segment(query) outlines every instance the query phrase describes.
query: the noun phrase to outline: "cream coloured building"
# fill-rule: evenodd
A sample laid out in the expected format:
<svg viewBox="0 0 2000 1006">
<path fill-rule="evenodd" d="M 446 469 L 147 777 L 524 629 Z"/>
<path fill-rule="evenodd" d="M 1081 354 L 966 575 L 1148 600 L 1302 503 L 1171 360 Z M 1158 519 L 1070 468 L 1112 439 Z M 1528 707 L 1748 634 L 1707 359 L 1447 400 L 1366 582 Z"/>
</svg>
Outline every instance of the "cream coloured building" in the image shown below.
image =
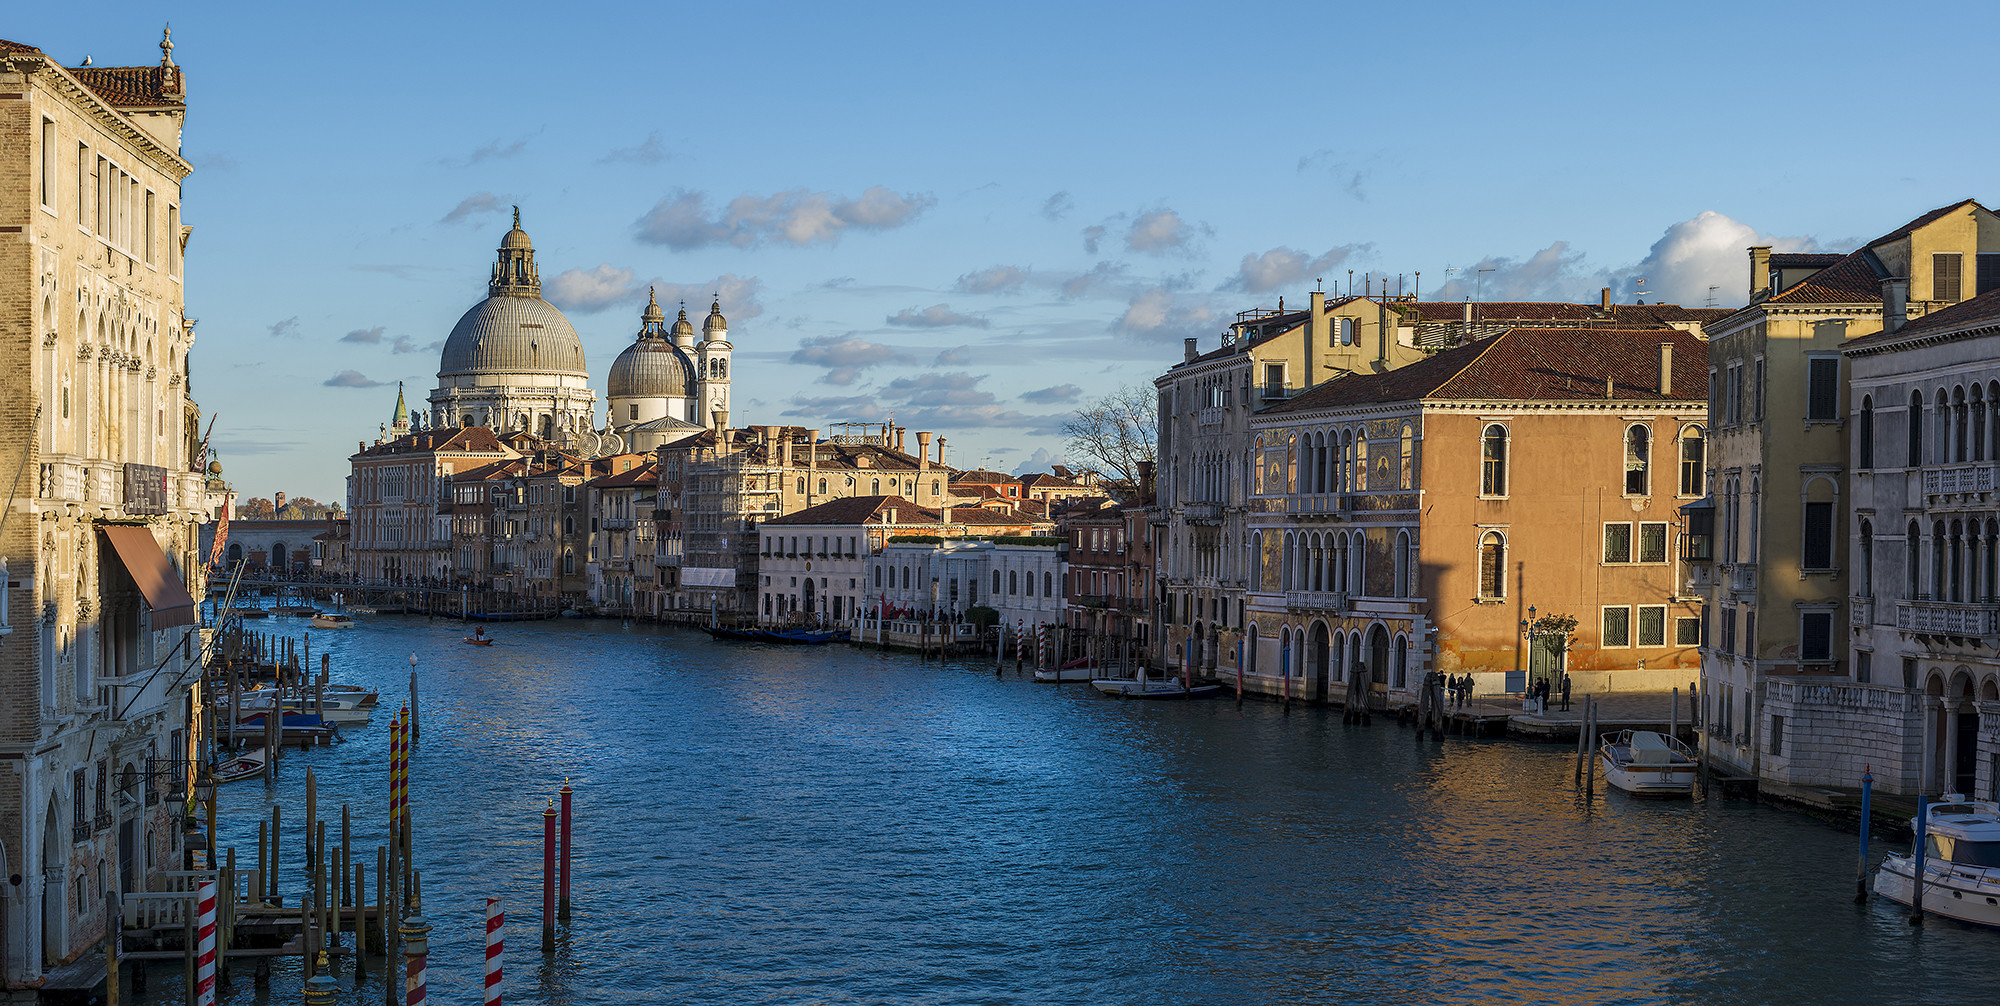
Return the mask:
<svg viewBox="0 0 2000 1006">
<path fill-rule="evenodd" d="M 199 724 L 190 723 L 203 640 L 192 598 L 206 587 L 198 527 L 209 518 L 189 376 L 194 324 L 184 315 L 182 183 L 192 169 L 179 150 L 186 82 L 165 38 L 156 66 L 66 68 L 36 47 L 0 40 L 0 404 L 0 451 L 13 488 L 0 525 L 0 844 L 0 946 L 0 979 L 11 989 L 42 982 L 54 967 L 91 952 L 107 932 L 106 889 L 143 890 L 184 865 L 181 833 Z"/>
</svg>

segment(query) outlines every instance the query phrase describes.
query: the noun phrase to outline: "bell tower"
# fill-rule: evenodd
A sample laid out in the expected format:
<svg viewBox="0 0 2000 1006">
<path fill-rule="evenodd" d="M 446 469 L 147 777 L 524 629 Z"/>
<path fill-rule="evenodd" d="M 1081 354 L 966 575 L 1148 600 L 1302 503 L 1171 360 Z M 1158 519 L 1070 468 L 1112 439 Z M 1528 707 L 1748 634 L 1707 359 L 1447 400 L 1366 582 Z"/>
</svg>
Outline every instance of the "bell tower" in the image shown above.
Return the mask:
<svg viewBox="0 0 2000 1006">
<path fill-rule="evenodd" d="M 713 303 L 703 326 L 703 338 L 698 348 L 698 382 L 700 390 L 697 396 L 699 415 L 694 421 L 710 426 L 718 413 L 727 414 L 730 408 L 730 357 L 733 347 L 727 337 L 727 323 L 719 308 L 719 297 Z"/>
</svg>

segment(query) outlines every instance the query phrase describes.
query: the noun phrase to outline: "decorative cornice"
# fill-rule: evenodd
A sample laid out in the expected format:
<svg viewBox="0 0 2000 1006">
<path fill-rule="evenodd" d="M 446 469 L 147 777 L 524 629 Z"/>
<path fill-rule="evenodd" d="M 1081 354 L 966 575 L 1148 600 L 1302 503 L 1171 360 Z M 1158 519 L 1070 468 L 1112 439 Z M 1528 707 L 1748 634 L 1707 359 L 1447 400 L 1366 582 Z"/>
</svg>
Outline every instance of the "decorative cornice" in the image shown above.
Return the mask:
<svg viewBox="0 0 2000 1006">
<path fill-rule="evenodd" d="M 193 166 L 173 151 L 169 151 L 125 114 L 107 103 L 100 95 L 69 73 L 67 69 L 44 54 L 17 52 L 0 57 L 0 70 L 45 78 L 56 93 L 82 107 L 102 124 L 152 161 L 157 168 L 180 180 L 192 173 Z"/>
</svg>

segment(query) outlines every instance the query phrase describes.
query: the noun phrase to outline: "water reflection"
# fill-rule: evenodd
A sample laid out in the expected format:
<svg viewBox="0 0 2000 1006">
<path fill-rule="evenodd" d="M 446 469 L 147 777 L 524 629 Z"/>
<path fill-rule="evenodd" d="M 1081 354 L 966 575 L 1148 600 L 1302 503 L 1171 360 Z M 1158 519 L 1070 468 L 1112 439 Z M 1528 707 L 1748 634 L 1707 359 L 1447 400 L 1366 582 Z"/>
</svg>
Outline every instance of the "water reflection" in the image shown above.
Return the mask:
<svg viewBox="0 0 2000 1006">
<path fill-rule="evenodd" d="M 1923 1000 L 1925 968 L 1990 956 L 2000 937 L 1937 922 L 1914 934 L 1888 906 L 1852 907 L 1852 839 L 1800 818 L 1741 803 L 1640 803 L 1601 791 L 1587 804 L 1570 787 L 1573 752 L 1501 743 L 1418 743 L 1397 727 L 1347 728 L 1317 711 L 1221 701 L 1184 705 L 1104 701 L 1080 688 L 1036 685 L 982 664 L 938 665 L 844 648 L 729 648 L 693 634 L 592 622 L 506 625 L 493 648 L 464 646 L 459 625 L 385 618 L 313 637 L 342 677 L 404 694 L 412 649 L 420 655 L 424 729 L 411 780 L 437 996 L 469 1002 L 479 981 L 484 897 L 503 897 L 509 917 L 509 1001 L 589 1004 L 639 1001 L 868 1003 L 1735 1002 L 1875 1003 Z M 323 814 L 354 805 L 358 847 L 380 843 L 386 729 L 350 731 L 348 744 L 289 760 L 275 795 L 286 803 L 287 859 L 296 868 L 304 765 L 318 769 Z M 560 955 L 544 963 L 538 949 L 540 811 L 566 775 L 577 784 L 576 914 Z M 271 797 L 255 782 L 226 787 L 224 838 L 247 857 Z M 2000 981 L 1980 972 L 1954 980 L 1953 998 L 1992 1000 Z M 279 973 L 271 997 L 296 1002 L 296 974 Z M 226 1001 L 258 1002 L 244 974 Z M 155 979 L 151 1002 L 173 1001 L 171 984 Z"/>
</svg>

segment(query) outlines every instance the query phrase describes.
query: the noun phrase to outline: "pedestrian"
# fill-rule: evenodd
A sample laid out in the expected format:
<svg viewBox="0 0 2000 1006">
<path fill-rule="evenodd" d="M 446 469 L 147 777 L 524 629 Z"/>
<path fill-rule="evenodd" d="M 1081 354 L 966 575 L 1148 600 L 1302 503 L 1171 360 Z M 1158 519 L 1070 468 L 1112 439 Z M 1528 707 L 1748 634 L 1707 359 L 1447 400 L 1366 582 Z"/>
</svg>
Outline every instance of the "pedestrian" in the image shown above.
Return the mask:
<svg viewBox="0 0 2000 1006">
<path fill-rule="evenodd" d="M 1570 676 L 1564 671 L 1561 681 L 1561 711 L 1568 712 L 1571 708 L 1571 698 L 1572 682 Z"/>
</svg>

